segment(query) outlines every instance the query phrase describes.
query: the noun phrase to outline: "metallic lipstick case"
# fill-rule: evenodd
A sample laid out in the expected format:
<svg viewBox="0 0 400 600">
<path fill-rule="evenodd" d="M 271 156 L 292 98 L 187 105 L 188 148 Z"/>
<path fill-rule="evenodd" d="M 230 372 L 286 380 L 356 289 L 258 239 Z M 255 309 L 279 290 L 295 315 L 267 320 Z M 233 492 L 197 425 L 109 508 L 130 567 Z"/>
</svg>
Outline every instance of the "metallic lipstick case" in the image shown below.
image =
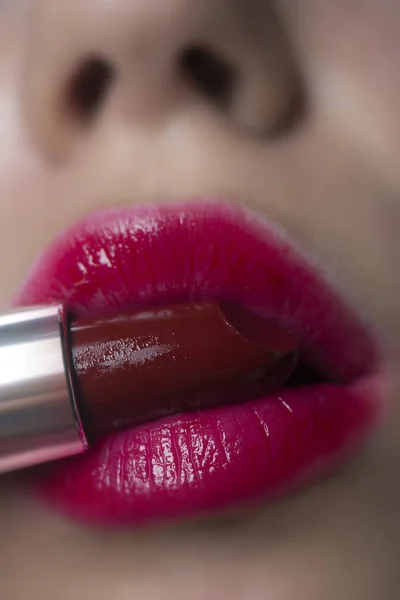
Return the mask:
<svg viewBox="0 0 400 600">
<path fill-rule="evenodd" d="M 84 434 L 74 396 L 71 375 L 70 361 L 66 338 L 66 316 L 62 306 L 47 306 L 15 310 L 0 315 L 0 473 L 22 468 L 81 453 L 87 449 L 87 441 Z"/>
</svg>

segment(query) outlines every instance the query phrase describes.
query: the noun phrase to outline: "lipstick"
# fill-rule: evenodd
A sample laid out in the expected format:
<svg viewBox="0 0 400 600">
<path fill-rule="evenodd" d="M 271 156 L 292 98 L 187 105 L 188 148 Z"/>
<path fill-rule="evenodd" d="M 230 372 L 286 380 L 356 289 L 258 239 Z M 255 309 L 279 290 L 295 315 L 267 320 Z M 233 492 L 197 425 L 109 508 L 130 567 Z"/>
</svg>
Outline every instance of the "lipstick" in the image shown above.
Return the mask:
<svg viewBox="0 0 400 600">
<path fill-rule="evenodd" d="M 296 336 L 239 305 L 208 301 L 124 311 L 116 315 L 76 318 L 62 305 L 42 306 L 13 311 L 0 316 L 0 473 L 83 453 L 95 439 L 115 429 L 130 427 L 172 414 L 216 406 L 233 401 L 241 402 L 252 398 L 259 389 L 271 391 L 282 386 L 292 373 L 297 363 L 298 343 Z"/>
</svg>

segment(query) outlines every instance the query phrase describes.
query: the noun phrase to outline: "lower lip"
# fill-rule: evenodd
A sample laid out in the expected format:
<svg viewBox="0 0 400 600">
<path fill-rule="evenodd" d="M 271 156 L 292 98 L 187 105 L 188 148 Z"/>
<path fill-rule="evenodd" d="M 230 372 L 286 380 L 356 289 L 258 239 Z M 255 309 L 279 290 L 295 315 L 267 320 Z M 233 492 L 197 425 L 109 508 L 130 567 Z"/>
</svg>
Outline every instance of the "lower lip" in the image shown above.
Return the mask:
<svg viewBox="0 0 400 600">
<path fill-rule="evenodd" d="M 35 483 L 44 498 L 70 516 L 88 523 L 110 525 L 152 522 L 235 507 L 279 496 L 296 487 L 313 481 L 349 456 L 375 423 L 381 402 L 377 400 L 377 377 L 371 375 L 376 358 L 374 348 L 367 334 L 308 265 L 281 235 L 260 224 L 256 216 L 226 204 L 205 202 L 100 213 L 87 218 L 61 237 L 37 264 L 17 299 L 16 304 L 28 304 L 67 301 L 76 313 L 83 315 L 112 308 L 165 303 L 204 298 L 216 298 L 243 303 L 280 320 L 306 340 L 303 351 L 348 384 L 338 385 L 325 384 L 282 390 L 276 394 L 244 404 L 178 415 L 104 437 L 83 456 L 53 464 L 34 474 Z"/>
</svg>

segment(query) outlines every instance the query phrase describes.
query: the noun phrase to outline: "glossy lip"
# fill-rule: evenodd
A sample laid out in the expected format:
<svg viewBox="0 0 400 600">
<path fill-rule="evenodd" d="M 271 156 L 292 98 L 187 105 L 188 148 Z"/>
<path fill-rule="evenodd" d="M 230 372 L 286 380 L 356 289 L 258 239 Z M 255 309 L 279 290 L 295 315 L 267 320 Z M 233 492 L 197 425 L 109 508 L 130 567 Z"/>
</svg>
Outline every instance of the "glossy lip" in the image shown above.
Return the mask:
<svg viewBox="0 0 400 600">
<path fill-rule="evenodd" d="M 340 383 L 290 389 L 245 404 L 174 416 L 105 437 L 86 455 L 47 466 L 35 479 L 41 494 L 68 515 L 89 523 L 108 525 L 131 524 L 175 518 L 275 497 L 300 484 L 311 481 L 343 460 L 370 429 L 376 418 L 380 403 L 376 397 L 376 379 L 377 354 L 370 336 L 318 273 L 279 229 L 266 223 L 259 215 L 226 202 L 199 202 L 110 210 L 88 216 L 58 238 L 38 261 L 15 301 L 17 305 L 65 301 L 78 316 L 111 310 L 199 299 L 220 299 L 239 302 L 292 329 L 301 337 L 303 356 Z"/>
</svg>

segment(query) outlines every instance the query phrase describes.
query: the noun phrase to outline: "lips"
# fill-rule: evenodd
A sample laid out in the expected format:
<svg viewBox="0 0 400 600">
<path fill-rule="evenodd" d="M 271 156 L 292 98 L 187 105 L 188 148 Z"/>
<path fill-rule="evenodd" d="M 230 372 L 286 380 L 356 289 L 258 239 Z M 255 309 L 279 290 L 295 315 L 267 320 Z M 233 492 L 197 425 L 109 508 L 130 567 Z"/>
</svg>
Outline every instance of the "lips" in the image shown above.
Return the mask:
<svg viewBox="0 0 400 600">
<path fill-rule="evenodd" d="M 225 202 L 204 202 L 105 211 L 87 217 L 60 236 L 38 261 L 14 303 L 21 305 L 64 301 L 79 318 L 139 306 L 152 306 L 192 300 L 217 299 L 244 305 L 293 332 L 300 340 L 301 360 L 320 372 L 328 383 L 284 388 L 273 394 L 240 404 L 175 415 L 101 438 L 84 456 L 52 464 L 34 475 L 41 496 L 73 518 L 101 525 L 133 524 L 162 520 L 266 501 L 312 481 L 345 460 L 375 423 L 380 403 L 376 396 L 377 355 L 373 342 L 363 326 L 282 232 L 264 222 L 258 215 Z"/>
</svg>

